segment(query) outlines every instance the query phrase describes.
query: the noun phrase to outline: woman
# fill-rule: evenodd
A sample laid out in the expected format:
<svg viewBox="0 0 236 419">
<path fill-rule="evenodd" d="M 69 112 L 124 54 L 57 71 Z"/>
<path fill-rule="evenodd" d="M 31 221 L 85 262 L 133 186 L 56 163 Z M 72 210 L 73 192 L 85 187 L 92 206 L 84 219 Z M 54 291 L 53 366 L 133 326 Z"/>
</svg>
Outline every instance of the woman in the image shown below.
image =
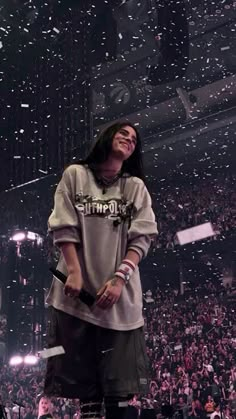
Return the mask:
<svg viewBox="0 0 236 419">
<path fill-rule="evenodd" d="M 41 397 L 40 401 L 39 402 L 38 415 L 38 419 L 49 419 L 54 417 L 52 415 L 51 412 L 52 409 L 51 404 L 47 397 Z"/>
<path fill-rule="evenodd" d="M 55 193 L 55 202 L 54 209 L 49 219 L 49 230 L 53 237 L 54 244 L 60 247 L 61 254 L 57 269 L 68 275 L 65 286 L 54 278 L 47 301 L 52 307 L 49 334 L 49 347 L 63 345 L 66 354 L 49 359 L 45 383 L 45 394 L 68 398 L 79 398 L 82 403 L 82 417 L 100 418 L 102 401 L 105 401 L 107 419 L 123 419 L 130 399 L 137 393 L 147 392 L 147 358 L 143 333 L 142 294 L 138 265 L 142 258 L 146 256 L 152 241 L 156 238 L 157 228 L 149 194 L 143 180 L 140 136 L 137 130 L 131 123 L 120 123 L 112 124 L 100 136 L 85 161 L 68 167 L 65 171 Z M 95 304 L 89 307 L 78 299 L 82 287 L 97 298 Z"/>
</svg>

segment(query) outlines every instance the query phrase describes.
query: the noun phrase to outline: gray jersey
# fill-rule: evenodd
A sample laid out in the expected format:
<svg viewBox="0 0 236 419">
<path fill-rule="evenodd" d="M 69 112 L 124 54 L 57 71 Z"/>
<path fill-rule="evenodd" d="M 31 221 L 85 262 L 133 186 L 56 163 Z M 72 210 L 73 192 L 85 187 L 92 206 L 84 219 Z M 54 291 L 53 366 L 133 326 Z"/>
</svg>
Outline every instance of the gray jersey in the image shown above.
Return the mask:
<svg viewBox="0 0 236 419">
<path fill-rule="evenodd" d="M 71 165 L 65 171 L 55 193 L 55 202 L 53 211 L 48 221 L 49 231 L 53 236 L 54 243 L 67 242 L 75 242 L 83 277 L 85 289 L 94 295 L 104 284 L 108 280 L 112 278 L 126 254 L 128 249 L 132 249 L 139 253 L 141 258 L 146 256 L 152 241 L 157 236 L 157 227 L 154 214 L 151 205 L 151 198 L 143 181 L 136 177 L 120 177 L 114 185 L 109 187 L 105 193 L 95 180 L 92 172 L 87 166 L 77 165 Z M 144 324 L 142 312 L 142 291 L 138 266 L 137 265 L 128 285 L 123 287 L 119 301 L 111 309 L 103 310 L 98 307 L 89 308 L 80 301 L 64 295 L 64 285 L 54 277 L 47 300 L 48 304 L 67 313 L 99 326 L 116 330 L 130 330 L 138 328 Z M 61 252 L 57 269 L 67 275 L 67 269 L 65 261 Z"/>
</svg>

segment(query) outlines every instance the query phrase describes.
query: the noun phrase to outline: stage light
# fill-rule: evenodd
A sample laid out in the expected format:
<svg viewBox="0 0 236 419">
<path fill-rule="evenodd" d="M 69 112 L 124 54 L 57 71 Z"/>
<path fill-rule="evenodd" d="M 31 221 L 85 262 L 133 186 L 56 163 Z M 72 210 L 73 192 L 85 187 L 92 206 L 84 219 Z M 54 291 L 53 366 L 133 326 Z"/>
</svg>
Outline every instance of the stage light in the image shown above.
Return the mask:
<svg viewBox="0 0 236 419">
<path fill-rule="evenodd" d="M 38 362 L 38 358 L 36 356 L 32 355 L 28 355 L 24 357 L 24 364 L 29 365 L 36 365 Z"/>
<path fill-rule="evenodd" d="M 30 231 L 25 230 L 27 231 L 16 231 L 10 238 L 10 240 L 17 242 L 30 241 L 36 241 L 38 245 L 41 245 L 43 241 L 43 237 L 38 234 Z"/>
<path fill-rule="evenodd" d="M 19 355 L 16 355 L 11 358 L 10 357 L 9 364 L 11 366 L 18 366 L 22 364 L 27 365 L 32 365 L 32 366 L 37 364 L 39 359 L 37 356 L 33 355 L 27 355 L 24 357 L 23 357 Z"/>
<path fill-rule="evenodd" d="M 17 366 L 23 364 L 24 360 L 23 361 L 23 357 L 19 356 L 14 356 L 10 359 L 9 364 L 11 366 Z"/>
<path fill-rule="evenodd" d="M 39 245 L 42 244 L 43 240 L 43 239 L 39 234 L 29 231 L 27 233 L 27 239 L 33 241 L 37 241 L 38 246 Z"/>
<path fill-rule="evenodd" d="M 27 239 L 32 240 L 32 241 L 36 240 L 37 236 L 35 233 L 28 231 L 27 234 Z"/>
<path fill-rule="evenodd" d="M 26 234 L 23 232 L 16 232 L 11 238 L 12 241 L 20 242 L 25 240 L 26 238 Z"/>
</svg>

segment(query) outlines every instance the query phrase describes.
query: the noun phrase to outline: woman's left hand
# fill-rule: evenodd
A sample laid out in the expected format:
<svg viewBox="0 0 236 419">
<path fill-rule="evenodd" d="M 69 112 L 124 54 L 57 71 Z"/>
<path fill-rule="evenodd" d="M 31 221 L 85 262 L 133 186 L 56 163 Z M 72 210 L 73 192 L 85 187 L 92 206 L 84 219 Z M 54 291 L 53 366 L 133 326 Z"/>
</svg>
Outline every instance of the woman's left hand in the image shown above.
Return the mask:
<svg viewBox="0 0 236 419">
<path fill-rule="evenodd" d="M 118 302 L 119 299 L 124 285 L 124 281 L 120 278 L 118 277 L 114 277 L 114 278 L 106 282 L 104 286 L 98 291 L 97 296 L 96 305 L 100 308 L 105 310 L 111 308 L 114 304 Z"/>
</svg>

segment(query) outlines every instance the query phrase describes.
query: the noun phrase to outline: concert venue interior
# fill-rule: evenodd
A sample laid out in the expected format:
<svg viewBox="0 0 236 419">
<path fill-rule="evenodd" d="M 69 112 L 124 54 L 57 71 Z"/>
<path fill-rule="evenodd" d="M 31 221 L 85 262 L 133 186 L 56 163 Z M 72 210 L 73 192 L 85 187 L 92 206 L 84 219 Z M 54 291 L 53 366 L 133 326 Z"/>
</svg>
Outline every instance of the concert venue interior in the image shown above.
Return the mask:
<svg viewBox="0 0 236 419">
<path fill-rule="evenodd" d="M 98 133 L 111 122 L 118 120 L 131 121 L 141 133 L 145 176 L 157 220 L 159 235 L 152 249 L 140 265 L 143 293 L 143 310 L 145 322 L 145 336 L 150 368 L 150 393 L 137 395 L 130 403 L 129 418 L 206 418 L 236 419 L 236 305 L 236 76 L 236 1 L 229 0 L 0 0 L 0 79 L 1 83 L 0 176 L 0 419 L 38 419 L 38 404 L 42 394 L 46 361 L 41 353 L 47 346 L 48 307 L 45 300 L 52 278 L 48 267 L 56 265 L 58 254 L 47 233 L 47 221 L 53 207 L 53 196 L 64 168 L 86 154 Z M 54 398 L 50 402 L 50 413 L 54 419 L 80 418 L 80 401 Z"/>
</svg>

